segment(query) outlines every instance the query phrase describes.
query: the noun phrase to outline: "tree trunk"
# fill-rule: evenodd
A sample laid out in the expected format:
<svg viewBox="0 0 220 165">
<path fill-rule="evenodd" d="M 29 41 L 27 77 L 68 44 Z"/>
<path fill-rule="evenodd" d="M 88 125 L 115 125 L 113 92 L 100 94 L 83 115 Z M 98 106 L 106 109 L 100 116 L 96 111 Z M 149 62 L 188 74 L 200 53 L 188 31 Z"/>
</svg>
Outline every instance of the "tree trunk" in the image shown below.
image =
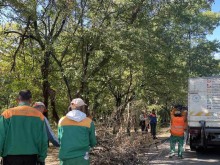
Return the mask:
<svg viewBox="0 0 220 165">
<path fill-rule="evenodd" d="M 67 77 L 64 73 L 64 69 L 62 65 L 62 62 L 58 60 L 55 54 L 55 53 L 54 49 L 52 53 L 51 51 L 51 54 L 54 59 L 59 67 L 63 80 L 66 86 L 69 99 L 70 102 L 72 99 L 71 91 L 70 84 Z"/>
<path fill-rule="evenodd" d="M 57 124 L 58 123 L 60 118 L 59 117 L 56 110 L 55 98 L 56 94 L 55 90 L 54 90 L 50 88 L 50 100 L 52 111 L 52 116 L 55 120 Z"/>
<path fill-rule="evenodd" d="M 116 100 L 116 110 L 117 111 L 113 112 L 113 121 L 114 119 L 113 128 L 113 134 L 117 134 L 118 133 L 120 128 L 122 125 L 122 124 L 124 121 L 123 115 L 125 111 L 125 109 L 127 105 L 127 103 L 128 105 L 130 101 L 132 101 L 135 95 L 133 94 L 132 96 L 128 97 L 127 96 L 123 104 L 122 103 L 122 99 L 121 94 L 117 94 L 117 97 L 115 98 Z"/>
<path fill-rule="evenodd" d="M 47 108 L 48 108 L 49 92 L 50 88 L 50 84 L 48 80 L 49 74 L 49 70 L 50 51 L 46 51 L 44 57 L 44 62 L 42 66 L 41 65 L 41 70 L 43 81 L 42 85 L 43 89 L 42 89 L 43 91 L 44 103 L 46 107 Z M 47 113 L 46 111 L 45 115 L 48 119 L 48 111 Z"/>
<path fill-rule="evenodd" d="M 118 133 L 121 126 L 124 120 L 123 115 L 125 109 L 125 105 L 121 105 L 121 106 L 116 108 L 116 111 L 114 115 L 113 114 L 114 118 L 113 116 L 114 121 L 113 128 L 113 134 L 117 134 Z"/>
<path fill-rule="evenodd" d="M 130 107 L 130 103 L 128 103 L 127 109 L 128 107 L 127 121 L 127 132 L 130 137 L 131 133 L 130 135 L 131 124 L 131 116 L 130 118 L 131 112 Z"/>
</svg>

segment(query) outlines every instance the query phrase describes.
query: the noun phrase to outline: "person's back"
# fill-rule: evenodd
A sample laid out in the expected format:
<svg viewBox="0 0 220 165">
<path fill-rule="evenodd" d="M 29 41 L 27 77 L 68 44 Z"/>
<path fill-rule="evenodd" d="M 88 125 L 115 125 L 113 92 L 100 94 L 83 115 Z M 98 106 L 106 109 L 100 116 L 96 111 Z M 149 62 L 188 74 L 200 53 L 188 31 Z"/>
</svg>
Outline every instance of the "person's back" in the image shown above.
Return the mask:
<svg viewBox="0 0 220 165">
<path fill-rule="evenodd" d="M 171 132 L 170 141 L 170 156 L 168 157 L 172 158 L 175 154 L 175 146 L 177 142 L 178 144 L 178 156 L 179 158 L 183 158 L 183 153 L 184 135 L 185 122 L 185 118 L 181 113 L 182 107 L 180 106 L 175 106 L 173 110 L 171 112 L 171 125 L 170 134 Z"/>
<path fill-rule="evenodd" d="M 151 114 L 149 116 L 150 120 L 150 124 L 156 124 L 157 122 L 157 117 L 155 113 L 155 110 L 153 110 Z"/>
<path fill-rule="evenodd" d="M 151 133 L 153 137 L 153 139 L 157 139 L 156 134 L 156 129 L 157 121 L 157 117 L 154 109 L 153 109 L 151 114 L 149 116 L 151 129 Z"/>
<path fill-rule="evenodd" d="M 185 112 L 183 112 L 183 107 L 180 105 L 178 105 L 174 107 L 171 112 L 171 134 L 177 136 L 183 136 L 186 123 L 186 119 Z"/>
<path fill-rule="evenodd" d="M 66 116 L 62 118 L 61 119 L 59 123 L 59 134 L 60 132 L 61 131 L 66 132 L 61 136 L 59 136 L 60 141 L 61 145 L 60 151 L 59 158 L 63 160 L 63 159 L 67 159 L 73 157 L 77 157 L 87 154 L 85 153 L 89 151 L 90 146 L 93 147 L 96 143 L 95 139 L 92 141 L 90 141 L 89 136 L 91 136 L 91 133 L 94 132 L 94 125 L 92 121 L 92 120 L 87 117 L 82 120 L 83 121 L 78 122 L 68 118 L 68 116 Z"/>
<path fill-rule="evenodd" d="M 146 112 L 142 111 L 139 118 L 140 122 L 139 123 L 140 128 L 141 127 L 142 132 L 143 134 L 146 130 L 146 123 L 145 122 L 146 118 L 145 113 Z"/>
<path fill-rule="evenodd" d="M 68 112 L 66 116 L 60 119 L 58 129 L 58 137 L 60 144 L 60 146 L 59 157 L 61 161 L 60 164 L 70 165 L 74 164 L 75 165 L 80 165 L 89 164 L 89 160 L 88 153 L 90 148 L 96 146 L 95 128 L 94 124 L 90 118 L 86 117 L 86 114 L 82 112 L 80 107 L 84 105 L 81 105 L 75 109 L 71 110 L 73 111 Z"/>
<path fill-rule="evenodd" d="M 51 128 L 49 122 L 45 116 L 44 121 L 45 119 L 45 124 L 47 133 L 48 139 L 55 147 L 59 147 L 60 146 L 57 138 Z M 46 112 L 47 112 L 47 110 L 45 104 L 42 102 L 35 102 L 34 106 L 33 104 L 33 108 L 34 108 L 43 114 Z"/>
<path fill-rule="evenodd" d="M 20 101 L 19 106 L 5 110 L 2 114 L 0 118 L 0 153 L 3 158 L 3 165 L 13 164 L 20 165 L 35 165 L 37 161 L 44 162 L 46 157 L 47 151 L 47 138 L 43 115 L 35 109 L 29 106 L 27 102 Z"/>
<path fill-rule="evenodd" d="M 171 117 L 171 134 L 175 136 L 183 136 L 184 134 L 185 123 L 184 119 L 185 120 L 183 116 L 175 116 Z"/>
</svg>

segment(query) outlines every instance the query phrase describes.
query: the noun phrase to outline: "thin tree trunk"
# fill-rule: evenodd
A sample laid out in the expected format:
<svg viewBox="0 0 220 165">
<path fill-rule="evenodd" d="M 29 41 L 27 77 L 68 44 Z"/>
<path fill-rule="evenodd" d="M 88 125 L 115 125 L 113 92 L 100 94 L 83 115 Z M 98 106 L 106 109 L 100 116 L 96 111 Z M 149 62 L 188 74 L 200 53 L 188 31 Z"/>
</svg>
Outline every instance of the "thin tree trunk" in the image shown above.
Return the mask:
<svg viewBox="0 0 220 165">
<path fill-rule="evenodd" d="M 59 117 L 57 113 L 56 108 L 55 100 L 56 94 L 55 90 L 54 90 L 50 88 L 50 100 L 52 111 L 52 116 L 55 120 L 57 124 L 58 123 L 60 118 Z"/>
<path fill-rule="evenodd" d="M 130 137 L 131 133 L 130 135 L 131 124 L 131 116 L 130 118 L 131 112 L 130 107 L 130 103 L 128 103 L 127 109 L 128 107 L 127 121 L 127 132 Z"/>
<path fill-rule="evenodd" d="M 46 107 L 47 108 L 48 108 L 49 92 L 50 88 L 50 84 L 48 80 L 49 74 L 49 66 L 50 52 L 48 51 L 46 51 L 44 57 L 44 62 L 42 66 L 41 67 L 41 71 L 43 80 L 42 85 L 43 89 L 42 89 L 43 91 L 44 103 Z M 45 113 L 45 115 L 48 119 L 48 113 L 49 112 Z"/>
</svg>

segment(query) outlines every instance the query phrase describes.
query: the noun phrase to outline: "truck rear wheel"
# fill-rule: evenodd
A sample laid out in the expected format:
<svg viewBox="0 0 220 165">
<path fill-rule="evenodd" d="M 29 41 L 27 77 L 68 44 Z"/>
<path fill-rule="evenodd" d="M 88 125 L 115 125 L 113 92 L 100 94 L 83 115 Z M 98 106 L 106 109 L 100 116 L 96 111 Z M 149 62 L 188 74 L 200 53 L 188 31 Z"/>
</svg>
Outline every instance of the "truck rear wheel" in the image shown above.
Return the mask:
<svg viewBox="0 0 220 165">
<path fill-rule="evenodd" d="M 192 138 L 189 133 L 189 141 L 190 149 L 191 151 L 195 151 L 196 150 L 196 146 L 192 144 Z"/>
<path fill-rule="evenodd" d="M 195 146 L 191 144 L 190 145 L 190 149 L 191 151 L 195 151 L 196 150 L 196 146 Z"/>
</svg>

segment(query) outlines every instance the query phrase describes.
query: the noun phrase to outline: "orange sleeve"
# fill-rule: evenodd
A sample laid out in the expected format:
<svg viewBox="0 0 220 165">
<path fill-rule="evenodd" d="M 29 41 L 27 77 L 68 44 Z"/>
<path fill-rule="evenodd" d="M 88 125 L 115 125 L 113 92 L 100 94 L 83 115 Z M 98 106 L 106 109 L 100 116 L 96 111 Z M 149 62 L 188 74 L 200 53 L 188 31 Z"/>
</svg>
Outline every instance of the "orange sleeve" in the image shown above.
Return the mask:
<svg viewBox="0 0 220 165">
<path fill-rule="evenodd" d="M 187 122 L 187 115 L 188 113 L 185 109 L 182 113 L 183 118 L 184 116 L 185 122 Z"/>
<path fill-rule="evenodd" d="M 171 111 L 170 116 L 171 114 L 171 118 L 175 116 L 174 115 L 176 109 L 174 107 Z"/>
</svg>

